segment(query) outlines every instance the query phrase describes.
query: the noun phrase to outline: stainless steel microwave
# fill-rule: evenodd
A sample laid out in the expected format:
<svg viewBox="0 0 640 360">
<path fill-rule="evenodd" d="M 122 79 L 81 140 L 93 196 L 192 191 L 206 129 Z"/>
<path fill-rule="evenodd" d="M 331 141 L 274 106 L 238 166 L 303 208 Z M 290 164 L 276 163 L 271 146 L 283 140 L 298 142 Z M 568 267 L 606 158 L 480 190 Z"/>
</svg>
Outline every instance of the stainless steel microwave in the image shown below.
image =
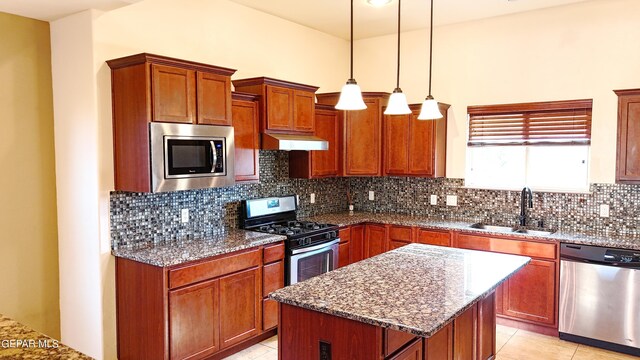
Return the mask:
<svg viewBox="0 0 640 360">
<path fill-rule="evenodd" d="M 234 165 L 234 127 L 165 123 L 150 123 L 151 176 L 153 192 L 162 192 L 230 186 L 235 184 Z"/>
</svg>

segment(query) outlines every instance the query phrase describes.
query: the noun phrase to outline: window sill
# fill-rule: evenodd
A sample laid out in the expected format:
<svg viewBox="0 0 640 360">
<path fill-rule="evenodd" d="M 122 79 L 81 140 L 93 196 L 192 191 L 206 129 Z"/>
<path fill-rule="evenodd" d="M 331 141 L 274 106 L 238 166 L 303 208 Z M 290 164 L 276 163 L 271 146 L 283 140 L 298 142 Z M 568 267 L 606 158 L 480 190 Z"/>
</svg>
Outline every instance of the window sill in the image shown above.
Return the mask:
<svg viewBox="0 0 640 360">
<path fill-rule="evenodd" d="M 543 188 L 533 188 L 532 186 L 531 190 L 532 192 L 555 193 L 560 193 L 583 194 L 590 194 L 593 193 L 588 190 L 590 189 L 565 189 Z M 479 190 L 507 191 L 516 191 L 518 192 L 522 190 L 522 188 L 513 188 L 497 187 L 493 187 L 473 185 L 469 185 L 465 184 L 462 188 L 468 189 Z"/>
</svg>

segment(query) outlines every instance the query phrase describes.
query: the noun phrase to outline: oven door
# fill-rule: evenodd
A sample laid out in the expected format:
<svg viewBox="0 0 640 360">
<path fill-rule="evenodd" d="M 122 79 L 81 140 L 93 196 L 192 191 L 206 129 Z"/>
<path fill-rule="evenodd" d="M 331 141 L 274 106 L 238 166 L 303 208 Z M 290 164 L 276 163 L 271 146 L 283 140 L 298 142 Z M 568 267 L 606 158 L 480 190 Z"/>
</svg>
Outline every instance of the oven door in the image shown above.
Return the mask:
<svg viewBox="0 0 640 360">
<path fill-rule="evenodd" d="M 225 138 L 205 138 L 165 136 L 165 179 L 205 176 L 225 175 L 224 160 Z"/>
<path fill-rule="evenodd" d="M 320 275 L 332 270 L 336 267 L 338 260 L 338 250 L 340 239 L 336 239 L 329 242 L 305 248 L 294 249 L 290 251 L 289 268 L 287 281 L 288 285 L 303 281 L 315 276 Z"/>
</svg>

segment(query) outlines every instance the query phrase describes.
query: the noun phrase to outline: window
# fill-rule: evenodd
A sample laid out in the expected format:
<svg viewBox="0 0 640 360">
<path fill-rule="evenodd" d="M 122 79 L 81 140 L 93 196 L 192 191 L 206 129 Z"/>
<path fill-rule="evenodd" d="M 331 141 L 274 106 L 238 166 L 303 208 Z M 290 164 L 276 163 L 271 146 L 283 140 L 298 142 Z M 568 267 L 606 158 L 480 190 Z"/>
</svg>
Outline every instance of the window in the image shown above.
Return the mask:
<svg viewBox="0 0 640 360">
<path fill-rule="evenodd" d="M 466 186 L 471 187 L 499 189 L 519 189 L 526 185 L 537 190 L 588 191 L 588 170 L 589 148 L 591 136 L 591 118 L 592 100 L 567 101 L 468 107 L 469 123 L 469 140 L 467 150 Z"/>
</svg>

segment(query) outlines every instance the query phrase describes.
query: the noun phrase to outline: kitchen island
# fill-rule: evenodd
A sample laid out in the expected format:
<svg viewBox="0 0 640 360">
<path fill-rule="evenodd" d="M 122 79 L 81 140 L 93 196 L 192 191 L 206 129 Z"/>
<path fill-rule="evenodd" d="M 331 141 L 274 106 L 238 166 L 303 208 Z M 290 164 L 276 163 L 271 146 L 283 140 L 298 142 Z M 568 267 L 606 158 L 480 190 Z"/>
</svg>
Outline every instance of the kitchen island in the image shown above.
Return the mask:
<svg viewBox="0 0 640 360">
<path fill-rule="evenodd" d="M 403 247 L 276 291 L 269 296 L 280 303 L 279 342 L 280 359 L 464 359 L 492 359 L 495 355 L 495 288 L 531 261 L 528 257 L 517 256 L 416 244 Z"/>
</svg>

